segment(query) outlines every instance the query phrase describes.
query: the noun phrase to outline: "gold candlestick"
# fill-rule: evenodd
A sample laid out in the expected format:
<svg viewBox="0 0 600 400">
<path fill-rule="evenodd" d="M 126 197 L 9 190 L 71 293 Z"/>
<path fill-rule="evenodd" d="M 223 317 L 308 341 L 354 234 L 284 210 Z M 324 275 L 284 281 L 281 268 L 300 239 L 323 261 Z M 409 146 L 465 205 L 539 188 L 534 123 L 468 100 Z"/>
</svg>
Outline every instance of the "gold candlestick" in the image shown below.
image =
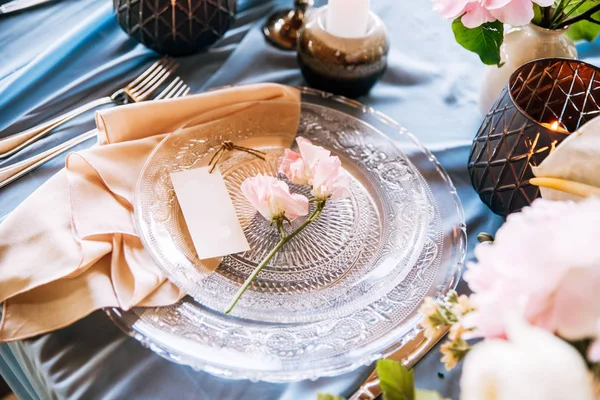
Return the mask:
<svg viewBox="0 0 600 400">
<path fill-rule="evenodd" d="M 275 13 L 268 19 L 263 28 L 263 33 L 268 41 L 274 46 L 284 50 L 296 50 L 298 32 L 303 25 L 307 9 L 314 4 L 314 0 L 294 0 L 294 9 L 289 9 L 281 10 Z"/>
</svg>

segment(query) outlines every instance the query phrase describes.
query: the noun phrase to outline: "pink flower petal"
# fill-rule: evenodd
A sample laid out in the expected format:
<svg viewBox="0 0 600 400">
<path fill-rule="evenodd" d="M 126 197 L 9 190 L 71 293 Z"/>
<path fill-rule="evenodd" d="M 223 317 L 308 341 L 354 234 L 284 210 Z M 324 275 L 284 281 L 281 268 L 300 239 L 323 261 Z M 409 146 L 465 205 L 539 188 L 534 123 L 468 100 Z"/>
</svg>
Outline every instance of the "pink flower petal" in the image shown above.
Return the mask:
<svg viewBox="0 0 600 400">
<path fill-rule="evenodd" d="M 596 339 L 589 347 L 587 357 L 589 361 L 595 363 L 600 362 L 600 339 Z"/>
<path fill-rule="evenodd" d="M 288 184 L 273 177 L 260 174 L 253 177 L 248 178 L 241 184 L 241 191 L 247 199 L 257 210 L 264 218 L 270 221 L 275 217 L 285 216 L 290 219 L 307 214 L 309 203 L 307 197 L 297 194 L 290 194 Z"/>
<path fill-rule="evenodd" d="M 446 19 L 454 19 L 458 17 L 464 13 L 465 8 L 468 3 L 468 0 L 434 0 L 433 9 L 441 14 L 442 17 Z"/>
<path fill-rule="evenodd" d="M 489 9 L 489 13 L 496 19 L 504 23 L 516 26 L 525 25 L 531 22 L 534 16 L 533 6 L 531 0 L 512 0 L 504 6 L 496 9 Z"/>
<path fill-rule="evenodd" d="M 496 19 L 491 15 L 489 11 L 477 2 L 471 2 L 467 4 L 464 10 L 465 14 L 460 21 L 468 28 L 475 28 L 487 22 L 492 22 Z"/>
<path fill-rule="evenodd" d="M 556 291 L 553 304 L 553 315 L 558 334 L 567 339 L 572 340 L 577 340 L 595 336 L 597 328 L 597 322 L 600 318 L 600 299 L 598 291 L 600 287 L 600 267 L 587 269 L 579 268 L 570 271 L 560 284 Z"/>
<path fill-rule="evenodd" d="M 330 152 L 322 147 L 313 145 L 309 140 L 302 137 L 297 137 L 296 141 L 299 147 L 300 153 L 304 161 L 309 168 L 314 168 L 319 161 L 330 156 Z"/>
<path fill-rule="evenodd" d="M 280 160 L 279 172 L 287 176 L 293 183 L 300 185 L 305 185 L 310 184 L 311 177 L 310 172 L 300 154 L 297 153 L 289 149 L 285 149 L 283 157 Z"/>
<path fill-rule="evenodd" d="M 478 263 L 469 263 L 464 277 L 472 291 L 472 305 L 478 311 L 467 315 L 465 322 L 476 328 L 475 335 L 487 337 L 502 336 L 505 332 L 504 322 L 498 317 L 507 312 L 521 316 L 531 323 L 570 339 L 578 339 L 598 336 L 600 332 L 596 330 L 596 321 L 600 320 L 600 301 L 597 292 L 600 285 L 600 247 L 591 244 L 591 238 L 600 237 L 600 199 L 589 199 L 579 203 L 538 200 L 521 212 L 512 214 L 497 233 L 494 244 L 485 243 L 476 247 L 475 252 Z"/>
<path fill-rule="evenodd" d="M 485 0 L 483 1 L 483 5 L 487 10 L 497 9 L 505 6 L 513 0 Z"/>
</svg>

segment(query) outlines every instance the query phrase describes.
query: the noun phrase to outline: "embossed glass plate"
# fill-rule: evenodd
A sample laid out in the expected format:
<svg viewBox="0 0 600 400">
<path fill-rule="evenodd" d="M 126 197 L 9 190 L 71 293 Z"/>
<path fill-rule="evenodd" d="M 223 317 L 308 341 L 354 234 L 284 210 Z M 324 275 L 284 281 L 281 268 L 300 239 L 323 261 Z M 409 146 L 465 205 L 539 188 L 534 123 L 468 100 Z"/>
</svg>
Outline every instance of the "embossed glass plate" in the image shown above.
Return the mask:
<svg viewBox="0 0 600 400">
<path fill-rule="evenodd" d="M 238 193 L 241 180 L 258 172 L 275 173 L 275 162 L 282 149 L 268 141 L 269 132 L 261 132 L 261 149 L 273 156 L 267 164 L 242 153 L 234 155 L 224 162 L 221 168 L 252 249 L 246 253 L 225 257 L 216 270 L 198 260 L 195 256 L 170 185 L 168 172 L 205 165 L 222 139 L 217 132 L 196 132 L 163 144 L 150 159 L 141 177 L 136 202 L 139 229 L 146 246 L 171 279 L 192 294 L 174 306 L 148 309 L 110 310 L 109 315 L 124 330 L 158 353 L 172 360 L 222 376 L 273 381 L 288 381 L 344 373 L 395 350 L 417 334 L 416 309 L 424 296 L 442 296 L 458 282 L 464 256 L 465 236 L 462 208 L 451 181 L 432 155 L 407 132 L 393 121 L 356 102 L 309 89 L 303 89 L 301 122 L 298 134 L 328 148 L 342 159 L 344 167 L 353 178 L 351 198 L 327 204 L 328 212 L 271 263 L 234 309 L 235 317 L 220 313 L 244 279 L 277 239 L 277 235 Z M 255 130 L 234 130 L 241 141 L 254 134 Z"/>
</svg>

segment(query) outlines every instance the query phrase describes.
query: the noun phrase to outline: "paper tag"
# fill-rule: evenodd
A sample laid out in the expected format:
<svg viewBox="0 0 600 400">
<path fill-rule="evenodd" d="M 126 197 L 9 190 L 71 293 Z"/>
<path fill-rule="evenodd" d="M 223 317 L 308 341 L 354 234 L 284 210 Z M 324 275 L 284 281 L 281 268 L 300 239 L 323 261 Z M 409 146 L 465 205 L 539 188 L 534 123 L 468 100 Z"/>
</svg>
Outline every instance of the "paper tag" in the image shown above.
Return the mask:
<svg viewBox="0 0 600 400">
<path fill-rule="evenodd" d="M 195 248 L 199 258 L 204 259 L 223 256 L 249 250 L 250 248 L 241 226 L 221 173 L 218 169 L 209 174 L 209 167 L 171 173 L 171 177 L 174 189 Z"/>
</svg>

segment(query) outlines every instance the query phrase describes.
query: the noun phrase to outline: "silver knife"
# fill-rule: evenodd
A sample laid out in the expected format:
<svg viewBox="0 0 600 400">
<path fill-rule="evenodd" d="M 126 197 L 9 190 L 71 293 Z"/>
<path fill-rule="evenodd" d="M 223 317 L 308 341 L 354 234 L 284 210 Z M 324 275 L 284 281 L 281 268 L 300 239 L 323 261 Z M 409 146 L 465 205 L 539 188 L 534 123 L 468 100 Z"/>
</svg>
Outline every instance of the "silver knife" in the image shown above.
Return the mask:
<svg viewBox="0 0 600 400">
<path fill-rule="evenodd" d="M 441 340 L 446 334 L 449 329 L 445 328 L 439 330 L 437 335 L 429 339 L 425 338 L 423 330 L 412 340 L 407 343 L 395 352 L 384 358 L 394 360 L 400 362 L 407 368 L 411 368 Z M 380 380 L 375 369 L 354 394 L 348 400 L 375 400 L 382 392 L 380 385 Z"/>
<path fill-rule="evenodd" d="M 9 13 L 21 10 L 41 4 L 52 1 L 54 0 L 13 0 L 0 6 L 0 15 Z"/>
</svg>

